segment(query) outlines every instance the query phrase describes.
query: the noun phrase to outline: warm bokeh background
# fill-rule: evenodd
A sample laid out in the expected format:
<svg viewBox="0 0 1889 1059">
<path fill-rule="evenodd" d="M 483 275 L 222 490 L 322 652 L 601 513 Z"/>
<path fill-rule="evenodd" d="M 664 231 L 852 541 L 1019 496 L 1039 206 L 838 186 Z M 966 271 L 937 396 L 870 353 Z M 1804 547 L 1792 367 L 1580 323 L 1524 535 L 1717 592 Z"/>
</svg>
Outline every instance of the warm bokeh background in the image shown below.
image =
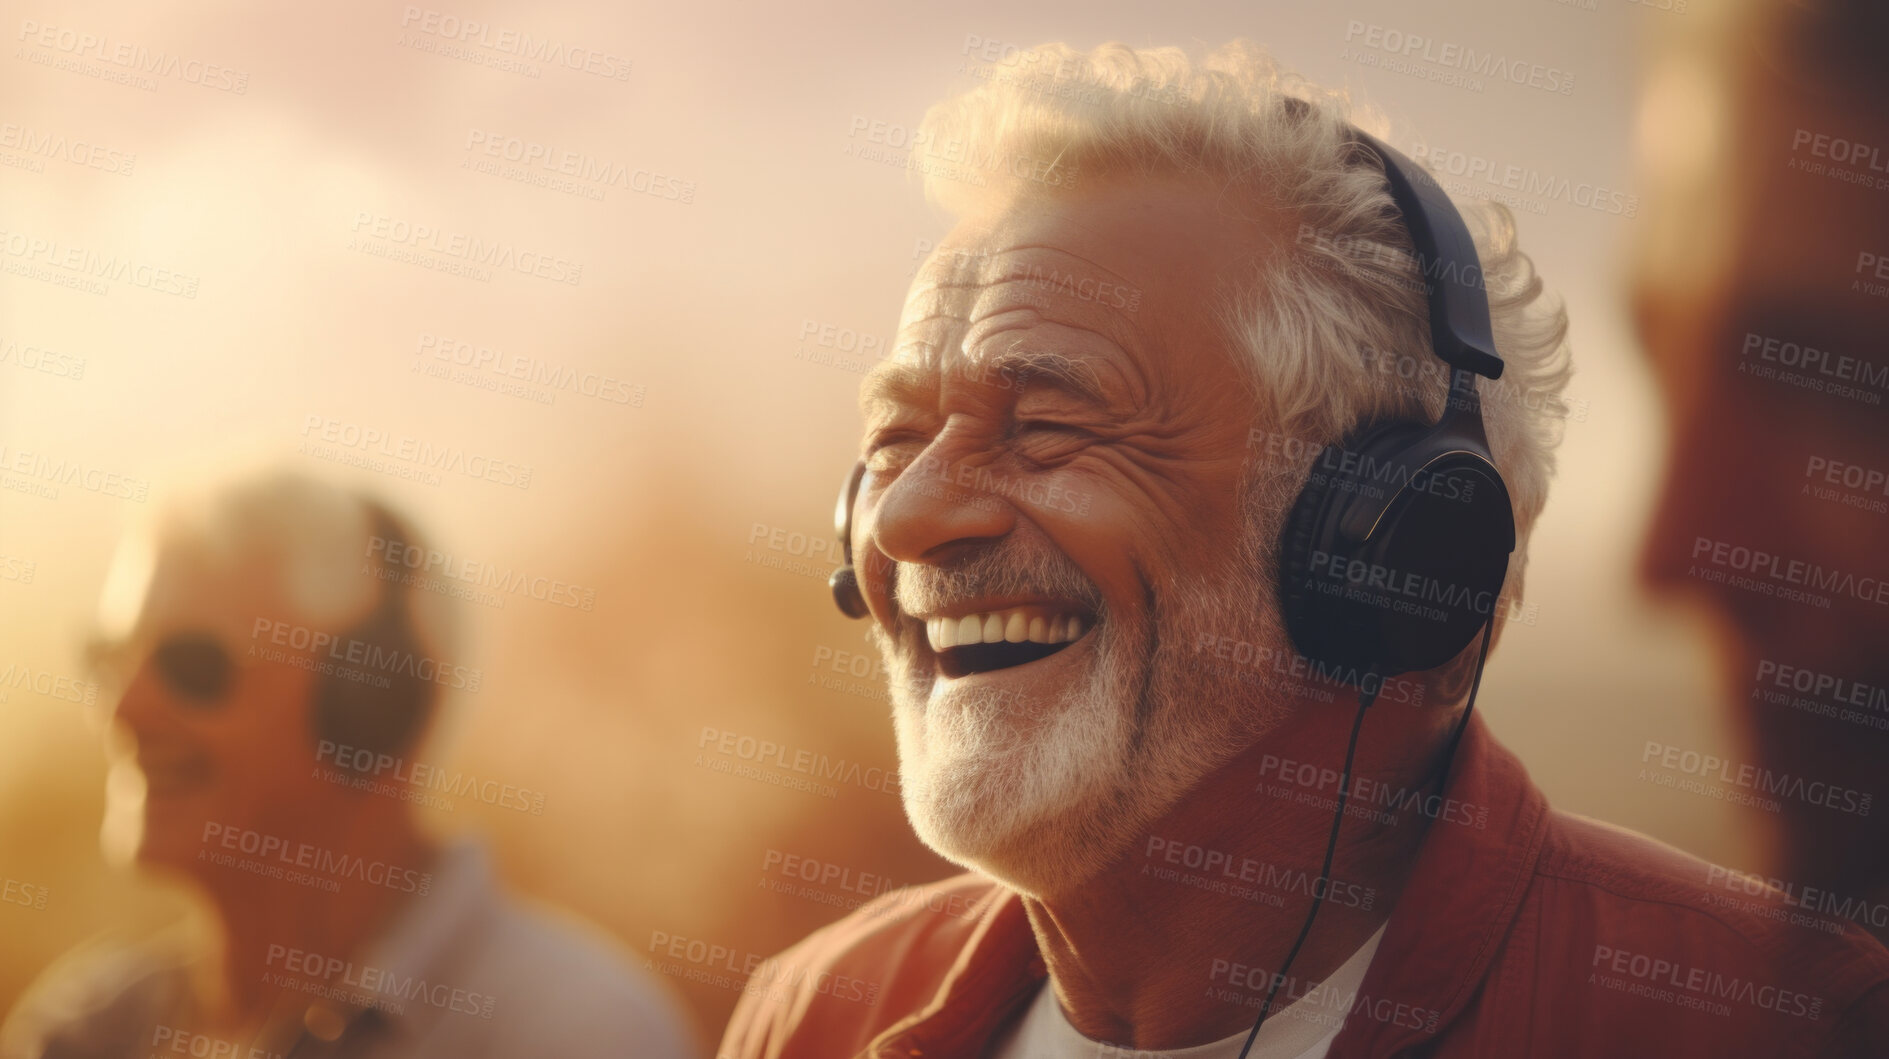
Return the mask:
<svg viewBox="0 0 1889 1059">
<path fill-rule="evenodd" d="M 357 475 L 414 514 L 450 552 L 596 590 L 591 613 L 513 597 L 500 606 L 465 603 L 487 688 L 459 705 L 440 756 L 548 795 L 542 817 L 464 801 L 438 826 L 488 832 L 515 887 L 583 914 L 641 954 L 656 930 L 768 954 L 842 910 L 762 887 L 766 851 L 803 854 L 908 882 L 950 871 L 911 839 L 895 797 L 847 786 L 831 799 L 713 773 L 696 759 L 705 725 L 880 767 L 895 762 L 883 699 L 815 660 L 866 650 L 859 628 L 834 614 L 824 587 L 832 493 L 854 452 L 859 354 L 820 346 L 819 334 L 887 336 L 920 244 L 943 229 L 903 167 L 856 156 L 874 122 L 911 129 L 929 103 L 965 81 L 966 40 L 1206 45 L 1250 35 L 1317 82 L 1350 86 L 1388 117 L 1391 139 L 1633 195 L 1631 153 L 1640 42 L 1687 19 L 1641 3 L 1459 0 L 1418 11 L 1392 0 L 1315 7 L 1279 0 L 1150 5 L 1107 1 L 1030 14 L 991 0 L 806 16 L 798 6 L 573 2 L 493 4 L 142 5 L 24 1 L 0 19 L 0 348 L 0 463 L 41 456 L 148 481 L 154 489 L 232 455 L 276 454 L 314 470 Z M 1539 622 L 1508 629 L 1478 705 L 1560 806 L 1647 831 L 1710 858 L 1748 865 L 1760 849 L 1764 815 L 1635 781 L 1646 739 L 1725 752 L 1700 631 L 1681 615 L 1652 611 L 1636 596 L 1630 566 L 1657 467 L 1659 413 L 1623 317 L 1619 266 L 1634 220 L 1556 198 L 1521 196 L 1522 241 L 1570 308 L 1578 370 L 1558 481 L 1536 536 L 1528 588 Z M 0 1011 L 57 953 L 100 930 L 147 928 L 183 912 L 181 893 L 105 869 L 96 842 L 103 774 L 96 715 L 16 686 L 0 690 L 0 875 L 51 889 L 43 912 L 0 904 Z M 81 676 L 78 648 L 114 539 L 143 506 L 68 484 L 49 497 L 13 473 L 0 491 L 0 557 L 34 564 L 32 581 L 0 580 L 0 665 Z M 344 468 L 296 451 L 312 415 L 531 466 L 526 491 L 449 473 L 434 485 Z M 359 251 L 363 213 L 581 263 L 577 286 L 502 270 L 481 281 Z M 624 405 L 565 391 L 548 404 L 426 374 L 425 335 L 613 376 L 641 399 Z M 1567 95 L 1492 82 L 1478 91 L 1388 70 L 1358 32 L 1371 24 L 1574 73 Z M 480 171 L 468 144 L 514 140 L 663 176 L 693 199 L 532 186 Z M 159 73 L 132 85 L 58 67 L 62 29 L 235 71 L 240 94 Z M 493 67 L 502 54 L 471 44 L 472 60 L 441 55 L 443 15 L 627 59 L 626 78 L 544 64 L 523 72 Z M 170 269 L 199 281 L 194 299 L 119 280 L 93 292 L 52 282 L 73 250 Z M 737 994 L 678 982 L 712 1041 Z M 123 174 L 33 152 L 48 136 L 98 145 Z M 22 367 L 26 346 L 83 362 L 82 379 Z M 766 546 L 775 529 L 821 549 L 801 556 Z"/>
</svg>

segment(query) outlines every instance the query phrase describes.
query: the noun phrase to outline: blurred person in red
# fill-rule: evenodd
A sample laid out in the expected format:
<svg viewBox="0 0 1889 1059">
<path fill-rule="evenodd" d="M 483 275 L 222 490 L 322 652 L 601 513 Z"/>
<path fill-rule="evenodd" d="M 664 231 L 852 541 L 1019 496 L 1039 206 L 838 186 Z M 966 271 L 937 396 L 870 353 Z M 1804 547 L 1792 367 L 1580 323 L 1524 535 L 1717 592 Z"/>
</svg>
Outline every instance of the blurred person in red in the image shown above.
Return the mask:
<svg viewBox="0 0 1889 1059">
<path fill-rule="evenodd" d="M 1639 327 L 1663 393 L 1670 435 L 1666 466 L 1642 558 L 1644 577 L 1656 590 L 1704 600 L 1720 632 L 1721 679 L 1747 760 L 1771 773 L 1866 789 L 1889 775 L 1889 399 L 1889 6 L 1870 0 L 1763 0 L 1695 7 L 1686 30 L 1654 63 L 1640 118 L 1640 156 L 1649 198 L 1636 249 L 1634 292 Z M 1782 799 L 1767 865 L 1724 877 L 1728 893 L 1773 886 L 1795 908 L 1821 919 L 1850 920 L 1889 940 L 1889 812 L 1829 813 L 1801 800 Z"/>
<path fill-rule="evenodd" d="M 919 837 L 968 874 L 882 896 L 755 970 L 721 1044 L 724 1059 L 827 1057 L 1333 1059 L 1368 1056 L 1878 1056 L 1889 1053 L 1889 952 L 1852 925 L 1827 933 L 1791 924 L 1776 894 L 1722 901 L 1705 863 L 1642 836 L 1554 810 L 1472 707 L 1495 632 L 1517 619 L 1530 530 L 1545 503 L 1568 363 L 1565 315 L 1544 289 L 1499 205 L 1454 206 L 1426 171 L 1350 123 L 1346 101 L 1283 72 L 1258 48 L 1237 42 L 1198 60 L 1177 49 L 997 49 L 976 88 L 928 112 L 913 157 L 956 221 L 909 289 L 894 350 L 863 383 L 864 441 L 836 514 L 848 560 L 832 584 L 842 611 L 868 620 L 889 672 L 904 805 Z"/>
<path fill-rule="evenodd" d="M 0 1033 L 0 1056 L 23 1059 L 165 1055 L 422 1057 L 691 1056 L 688 1029 L 664 990 L 591 930 L 565 925 L 501 893 L 484 845 L 468 838 L 441 845 L 424 832 L 411 806 L 450 774 L 418 756 L 447 693 L 476 691 L 481 674 L 455 657 L 449 598 L 412 587 L 427 544 L 385 504 L 299 473 L 278 470 L 229 480 L 163 507 L 154 523 L 124 539 L 106 577 L 93 660 L 114 696 L 104 843 L 109 856 L 187 882 L 204 903 L 208 923 L 137 942 L 95 941 L 60 959 L 22 998 Z"/>
</svg>

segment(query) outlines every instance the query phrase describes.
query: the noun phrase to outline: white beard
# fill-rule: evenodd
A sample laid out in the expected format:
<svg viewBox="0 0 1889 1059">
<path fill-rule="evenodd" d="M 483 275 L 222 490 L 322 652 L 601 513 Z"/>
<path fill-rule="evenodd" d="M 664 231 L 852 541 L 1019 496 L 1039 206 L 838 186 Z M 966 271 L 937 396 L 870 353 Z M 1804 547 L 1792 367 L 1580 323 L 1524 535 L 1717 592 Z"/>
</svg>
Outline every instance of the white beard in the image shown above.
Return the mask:
<svg viewBox="0 0 1889 1059">
<path fill-rule="evenodd" d="M 1087 673 L 1044 700 L 1016 702 L 990 692 L 943 690 L 931 695 L 931 673 L 918 670 L 913 649 L 873 626 L 890 674 L 904 805 L 918 836 L 943 857 L 996 878 L 1022 894 L 1042 898 L 1083 885 L 1124 855 L 1154 822 L 1200 781 L 1277 724 L 1287 707 L 1283 696 L 1257 689 L 1230 669 L 1216 669 L 1194 651 L 1202 633 L 1289 651 L 1267 579 L 1257 573 L 1249 555 L 1241 554 L 1219 575 L 1161 590 L 1152 619 L 1160 624 L 1157 638 L 1099 608 Z M 1029 557 L 981 580 L 976 570 L 997 567 L 994 556 L 972 560 L 972 575 L 901 566 L 898 590 L 907 612 L 990 581 L 1061 588 L 1066 599 L 1073 570 L 1066 559 Z M 1092 602 L 1096 591 L 1083 580 Z"/>
</svg>

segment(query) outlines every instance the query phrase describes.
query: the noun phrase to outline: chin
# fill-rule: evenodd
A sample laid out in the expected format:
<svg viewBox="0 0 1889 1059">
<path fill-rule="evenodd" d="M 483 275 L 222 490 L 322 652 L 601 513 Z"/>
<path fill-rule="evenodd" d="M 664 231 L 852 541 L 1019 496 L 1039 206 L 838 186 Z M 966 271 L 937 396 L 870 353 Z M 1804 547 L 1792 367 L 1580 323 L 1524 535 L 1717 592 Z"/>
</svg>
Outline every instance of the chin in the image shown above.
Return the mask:
<svg viewBox="0 0 1889 1059">
<path fill-rule="evenodd" d="M 1004 694 L 994 680 L 935 682 L 889 651 L 903 799 L 908 817 L 921 840 L 946 859 L 994 878 L 1027 897 L 1046 898 L 1071 892 L 1093 881 L 1128 854 L 1151 827 L 1206 775 L 1231 758 L 1244 745 L 1229 728 L 1241 711 L 1237 696 L 1205 693 L 1173 646 L 1191 641 L 1168 637 L 1169 648 L 1141 652 L 1129 646 L 1146 640 L 1103 621 L 1084 655 L 1061 660 L 1063 665 L 1081 662 L 1051 694 L 1027 700 Z M 1215 703 L 1219 712 L 1205 715 L 1198 704 Z"/>
<path fill-rule="evenodd" d="M 136 797 L 108 797 L 100 832 L 101 850 L 107 862 L 118 867 L 135 867 L 194 876 L 202 874 L 210 864 L 204 857 L 208 849 L 202 838 L 206 820 L 213 819 L 209 800 L 201 795 L 159 797 L 140 795 Z"/>
<path fill-rule="evenodd" d="M 903 801 L 914 830 L 930 848 L 959 865 L 982 872 L 1031 897 L 1064 892 L 1095 877 L 1134 842 L 1138 829 L 1128 814 L 1110 811 L 1121 795 L 1111 777 L 1122 777 L 1130 764 L 1121 752 L 1129 744 L 1124 713 L 1096 708 L 1103 700 L 1044 704 L 1049 715 L 1020 724 L 1016 717 L 992 716 L 976 707 L 935 702 L 917 710 L 900 706 L 897 725 Z"/>
<path fill-rule="evenodd" d="M 101 850 L 107 863 L 116 867 L 196 874 L 198 854 L 204 849 L 197 837 L 202 825 L 194 829 L 186 824 L 162 818 L 152 819 L 146 814 L 123 813 L 108 807 L 100 834 Z"/>
</svg>

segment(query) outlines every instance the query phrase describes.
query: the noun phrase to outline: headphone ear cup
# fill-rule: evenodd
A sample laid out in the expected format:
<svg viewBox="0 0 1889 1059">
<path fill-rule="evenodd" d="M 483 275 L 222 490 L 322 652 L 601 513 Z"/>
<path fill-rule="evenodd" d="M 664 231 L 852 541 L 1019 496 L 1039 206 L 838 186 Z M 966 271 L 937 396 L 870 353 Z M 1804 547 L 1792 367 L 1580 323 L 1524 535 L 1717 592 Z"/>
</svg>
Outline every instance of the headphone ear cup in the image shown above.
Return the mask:
<svg viewBox="0 0 1889 1059">
<path fill-rule="evenodd" d="M 1352 549 L 1339 532 L 1340 519 L 1363 488 L 1382 489 L 1379 485 L 1363 480 L 1352 470 L 1381 452 L 1401 450 L 1426 431 L 1415 423 L 1395 422 L 1355 432 L 1338 445 L 1325 448 L 1314 461 L 1305 483 L 1286 520 L 1279 563 L 1278 592 L 1286 627 L 1295 649 L 1309 659 L 1344 668 L 1369 669 L 1384 653 L 1374 624 L 1341 596 L 1328 592 L 1319 572 L 1352 559 Z"/>
<path fill-rule="evenodd" d="M 318 674 L 311 689 L 309 721 L 316 739 L 387 754 L 402 753 L 412 746 L 429 724 L 439 685 L 421 675 L 426 646 L 414 624 L 407 595 L 412 589 L 402 570 L 382 559 L 377 576 L 379 596 L 371 612 L 340 636 L 336 644 L 351 660 L 360 651 L 364 659 L 359 665 Z M 404 549 L 414 538 L 399 518 L 378 502 L 369 501 L 367 514 L 375 537 Z M 395 554 L 394 547 L 385 547 L 381 554 Z M 435 669 L 441 662 L 433 658 L 430 663 Z"/>
<path fill-rule="evenodd" d="M 383 606 L 369 619 L 348 630 L 336 642 L 347 650 L 360 643 L 368 661 L 346 673 L 338 671 L 319 675 L 312 693 L 311 716 L 318 740 L 395 755 L 408 749 L 424 726 L 431 705 L 433 686 L 417 674 L 422 655 L 402 617 Z"/>
<path fill-rule="evenodd" d="M 1479 454 L 1458 450 L 1432 456 L 1431 451 L 1414 454 L 1408 469 L 1414 486 L 1401 490 L 1340 580 L 1365 610 L 1378 630 L 1382 674 L 1430 670 L 1446 663 L 1474 642 L 1483 626 L 1497 618 L 1500 593 L 1515 540 L 1511 501 L 1495 466 Z"/>
<path fill-rule="evenodd" d="M 1383 676 L 1435 668 L 1455 657 L 1493 617 L 1515 541 L 1512 506 L 1501 476 L 1477 443 L 1450 432 L 1411 423 L 1396 423 L 1359 433 L 1343 445 L 1322 451 L 1287 519 L 1282 542 L 1278 592 L 1287 630 L 1296 649 L 1307 658 L 1334 669 L 1347 681 L 1368 671 Z"/>
</svg>

